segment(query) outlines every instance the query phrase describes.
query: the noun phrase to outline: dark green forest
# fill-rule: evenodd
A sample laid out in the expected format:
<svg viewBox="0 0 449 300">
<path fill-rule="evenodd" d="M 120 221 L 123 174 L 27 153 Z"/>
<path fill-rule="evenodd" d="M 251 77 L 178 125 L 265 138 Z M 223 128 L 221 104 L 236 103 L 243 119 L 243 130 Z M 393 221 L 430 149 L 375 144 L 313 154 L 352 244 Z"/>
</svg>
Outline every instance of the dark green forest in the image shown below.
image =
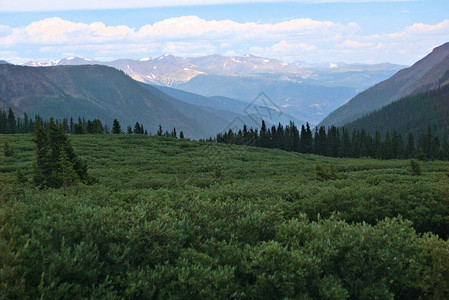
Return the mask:
<svg viewBox="0 0 449 300">
<path fill-rule="evenodd" d="M 400 159 L 409 158 L 449 160 L 449 144 L 447 140 L 441 142 L 439 138 L 433 134 L 429 126 L 426 133 L 416 137 L 411 132 L 405 137 L 395 131 L 386 131 L 385 135 L 381 135 L 377 130 L 373 135 L 363 129 L 350 131 L 346 128 L 329 127 L 326 131 L 325 127 L 316 128 L 313 133 L 308 123 L 299 130 L 293 122 L 285 127 L 281 124 L 267 128 L 263 120 L 260 130 L 244 127 L 235 132 L 230 129 L 224 133 L 219 133 L 213 141 L 230 144 L 245 145 L 267 148 L 273 148 L 309 154 L 323 155 L 333 157 L 351 157 L 355 158 L 368 157 L 382 159 Z"/>
<path fill-rule="evenodd" d="M 444 299 L 449 292 L 449 245 L 447 239 L 449 231 L 449 163 L 440 161 L 387 160 L 336 158 L 272 149 L 133 134 L 74 134 L 66 137 L 77 157 L 88 165 L 88 175 L 97 180 L 88 184 L 78 181 L 65 188 L 43 188 L 35 185 L 33 166 L 37 161 L 35 134 L 7 134 L 0 137 L 0 299 L 50 298 L 165 299 L 216 299 L 231 298 L 254 299 L 266 298 L 273 299 L 297 298 L 306 299 Z"/>
<path fill-rule="evenodd" d="M 120 123 L 117 119 L 113 120 L 112 128 L 110 127 L 99 119 L 87 120 L 84 118 L 78 117 L 77 121 L 72 118 L 64 118 L 61 120 L 56 120 L 53 122 L 60 124 L 62 127 L 64 132 L 74 134 L 119 134 L 124 133 Z M 0 109 L 0 134 L 33 133 L 35 132 L 36 128 L 35 124 L 39 123 L 46 129 L 48 129 L 52 118 L 46 120 L 37 115 L 31 118 L 25 112 L 22 118 L 16 116 L 13 110 L 10 107 L 7 112 Z M 132 128 L 129 124 L 126 129 L 126 133 L 131 134 L 139 134 L 152 135 L 145 129 L 143 124 L 136 122 Z M 164 130 L 160 124 L 155 134 L 159 136 L 174 137 L 178 136 L 175 127 L 172 131 Z M 184 138 L 184 133 L 180 131 L 179 136 Z"/>
<path fill-rule="evenodd" d="M 344 126 L 350 131 L 363 129 L 367 132 L 373 134 L 377 131 L 383 134 L 393 129 L 399 134 L 405 136 L 410 133 L 417 137 L 428 132 L 429 127 L 434 135 L 442 141 L 449 141 L 449 84 L 445 86 L 413 96 L 406 97 L 392 103 L 375 112 L 370 114 Z M 441 83 L 449 78 L 449 72 L 447 72 L 445 77 L 441 78 Z"/>
</svg>

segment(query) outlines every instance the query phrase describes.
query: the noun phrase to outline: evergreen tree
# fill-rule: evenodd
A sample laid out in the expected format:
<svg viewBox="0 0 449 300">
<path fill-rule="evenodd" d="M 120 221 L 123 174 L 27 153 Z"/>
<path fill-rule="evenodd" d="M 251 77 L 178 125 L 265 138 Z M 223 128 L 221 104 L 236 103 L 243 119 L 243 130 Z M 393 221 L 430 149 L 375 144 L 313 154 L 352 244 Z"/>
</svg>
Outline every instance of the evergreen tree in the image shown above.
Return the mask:
<svg viewBox="0 0 449 300">
<path fill-rule="evenodd" d="M 131 126 L 129 124 L 127 127 L 127 133 L 129 134 L 133 134 L 133 131 Z"/>
<path fill-rule="evenodd" d="M 260 132 L 260 138 L 259 142 L 261 147 L 265 147 L 265 148 L 269 146 L 269 136 L 268 134 L 266 125 L 264 120 L 262 120 L 262 122 Z"/>
<path fill-rule="evenodd" d="M 48 135 L 44 128 L 42 124 L 38 121 L 35 125 L 35 136 L 34 141 L 36 144 L 36 149 L 37 159 L 35 164 L 33 168 L 33 179 L 36 185 L 40 186 L 44 186 L 46 180 L 50 175 L 52 170 L 51 168 L 49 154 L 50 147 Z"/>
<path fill-rule="evenodd" d="M 85 132 L 85 131 L 81 117 L 78 117 L 78 124 L 77 122 L 74 126 L 74 134 L 84 134 Z"/>
<path fill-rule="evenodd" d="M 30 127 L 29 122 L 30 121 L 28 116 L 27 113 L 24 113 L 23 131 L 25 133 L 26 133 L 30 132 L 30 128 L 28 127 Z"/>
<path fill-rule="evenodd" d="M 313 138 L 312 131 L 311 131 L 309 123 L 307 121 L 305 130 L 301 132 L 301 138 L 302 148 L 303 148 L 301 152 L 306 153 L 313 153 Z"/>
<path fill-rule="evenodd" d="M 180 136 L 179 134 L 180 139 L 184 139 L 184 135 L 183 131 L 180 131 Z"/>
<path fill-rule="evenodd" d="M 63 127 L 65 132 L 70 132 L 70 128 L 68 123 L 68 119 L 66 118 L 64 118 L 63 121 Z"/>
<path fill-rule="evenodd" d="M 406 154 L 407 158 L 409 158 L 414 157 L 416 151 L 415 148 L 415 140 L 413 135 L 414 134 L 410 132 L 408 135 L 407 147 Z"/>
<path fill-rule="evenodd" d="M 351 157 L 352 153 L 351 141 L 350 138 L 349 133 L 347 129 L 343 128 L 342 130 L 342 134 L 341 143 L 339 154 L 340 157 Z"/>
<path fill-rule="evenodd" d="M 8 111 L 7 128 L 7 133 L 8 133 L 12 134 L 17 133 L 17 126 L 15 116 L 11 108 L 10 107 Z"/>
<path fill-rule="evenodd" d="M 4 134 L 8 133 L 7 130 L 7 125 L 8 121 L 7 116 L 5 111 L 1 110 L 0 111 L 0 134 Z"/>
<path fill-rule="evenodd" d="M 48 124 L 48 131 L 38 122 L 36 125 L 35 139 L 37 155 L 37 159 L 34 168 L 34 180 L 35 184 L 41 187 L 50 187 L 57 188 L 61 187 L 64 182 L 64 178 L 61 174 L 61 153 L 63 153 L 63 160 L 69 161 L 72 168 L 79 179 L 85 182 L 88 180 L 87 169 L 87 165 L 79 159 L 74 152 L 72 147 L 64 131 L 62 123 L 56 123 L 52 117 Z M 68 162 L 64 165 L 67 166 Z"/>
<path fill-rule="evenodd" d="M 394 158 L 393 146 L 392 143 L 389 132 L 387 131 L 385 138 L 385 140 L 382 146 L 382 158 L 385 159 L 390 159 Z"/>
<path fill-rule="evenodd" d="M 71 185 L 77 181 L 78 179 L 78 174 L 75 172 L 73 163 L 70 161 L 64 148 L 62 148 L 60 152 L 60 155 L 58 163 L 59 174 L 61 179 L 62 179 L 62 184 L 64 191 L 64 195 L 66 195 L 66 190 L 67 186 Z"/>
<path fill-rule="evenodd" d="M 136 122 L 134 126 L 134 128 L 133 133 L 136 134 L 143 134 L 142 128 L 141 127 L 139 123 L 140 122 Z"/>
<path fill-rule="evenodd" d="M 159 128 L 157 132 L 157 134 L 158 136 L 162 136 L 163 134 L 162 126 L 159 124 Z"/>
<path fill-rule="evenodd" d="M 70 123 L 69 127 L 70 133 L 73 133 L 74 131 L 74 126 L 73 117 L 70 118 Z"/>
<path fill-rule="evenodd" d="M 113 124 L 112 130 L 112 134 L 121 134 L 122 132 L 121 130 L 121 126 L 118 120 L 116 119 L 114 119 Z"/>
</svg>

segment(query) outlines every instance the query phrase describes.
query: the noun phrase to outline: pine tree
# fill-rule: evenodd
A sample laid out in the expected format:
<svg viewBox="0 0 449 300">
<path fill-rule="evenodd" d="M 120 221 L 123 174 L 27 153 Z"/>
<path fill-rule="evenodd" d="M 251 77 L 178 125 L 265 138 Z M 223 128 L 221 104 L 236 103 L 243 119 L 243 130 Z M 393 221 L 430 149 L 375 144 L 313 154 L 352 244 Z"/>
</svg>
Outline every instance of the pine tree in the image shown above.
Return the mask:
<svg viewBox="0 0 449 300">
<path fill-rule="evenodd" d="M 70 133 L 73 133 L 74 131 L 74 126 L 73 117 L 70 118 L 70 123 L 69 127 Z"/>
<path fill-rule="evenodd" d="M 78 124 L 77 122 L 74 126 L 74 134 L 84 134 L 85 132 L 85 131 L 82 119 L 79 116 L 78 118 Z"/>
<path fill-rule="evenodd" d="M 112 130 L 112 134 L 121 134 L 122 132 L 121 130 L 121 126 L 118 120 L 116 119 L 114 119 L 113 124 Z"/>
<path fill-rule="evenodd" d="M 136 122 L 134 126 L 133 133 L 136 134 L 143 134 L 143 132 L 141 132 L 141 127 L 139 123 L 140 122 Z"/>
<path fill-rule="evenodd" d="M 34 165 L 34 183 L 42 188 L 47 187 L 57 188 L 61 187 L 64 182 L 64 177 L 61 176 L 61 153 L 63 153 L 63 159 L 69 162 L 72 169 L 80 180 L 87 182 L 88 178 L 87 169 L 87 164 L 78 159 L 78 158 L 74 152 L 69 140 L 64 131 L 62 123 L 56 123 L 51 117 L 48 126 L 48 133 L 38 120 L 36 126 L 35 139 L 37 155 L 37 159 Z"/>
<path fill-rule="evenodd" d="M 36 150 L 37 158 L 36 162 L 33 167 L 33 180 L 36 185 L 40 186 L 44 186 L 46 180 L 50 175 L 52 171 L 50 164 L 49 151 L 50 149 L 48 135 L 44 128 L 42 124 L 38 121 L 35 125 L 35 136 L 34 141 L 36 144 Z"/>
<path fill-rule="evenodd" d="M 69 159 L 66 152 L 65 151 L 63 147 L 60 152 L 60 155 L 58 163 L 59 175 L 61 179 L 63 188 L 64 190 L 64 195 L 66 195 L 66 188 L 74 183 L 78 180 L 78 176 L 74 169 L 74 165 L 73 164 Z"/>
<path fill-rule="evenodd" d="M 127 134 L 133 134 L 133 131 L 131 126 L 129 124 L 127 127 Z"/>
<path fill-rule="evenodd" d="M 7 128 L 7 133 L 12 133 L 12 134 L 17 132 L 17 126 L 15 116 L 11 108 L 10 107 L 8 111 Z"/>
<path fill-rule="evenodd" d="M 184 139 L 184 135 L 183 131 L 180 131 L 180 136 L 179 134 L 180 139 Z"/>
<path fill-rule="evenodd" d="M 394 158 L 393 147 L 389 132 L 387 130 L 384 142 L 382 146 L 382 158 L 385 159 L 390 159 Z"/>
<path fill-rule="evenodd" d="M 6 134 L 7 132 L 7 116 L 5 111 L 1 110 L 0 111 L 0 134 Z"/>
<path fill-rule="evenodd" d="M 407 158 L 415 157 L 414 156 L 416 151 L 415 148 L 415 140 L 413 135 L 414 134 L 410 132 L 408 135 L 408 139 L 407 146 L 406 154 Z"/>
<path fill-rule="evenodd" d="M 347 131 L 344 127 L 342 130 L 341 144 L 339 154 L 340 157 L 349 157 L 352 155 L 352 151 L 351 142 L 348 130 Z"/>
<path fill-rule="evenodd" d="M 157 134 L 158 136 L 162 136 L 163 134 L 162 126 L 159 124 L 159 128 L 157 132 Z"/>
</svg>

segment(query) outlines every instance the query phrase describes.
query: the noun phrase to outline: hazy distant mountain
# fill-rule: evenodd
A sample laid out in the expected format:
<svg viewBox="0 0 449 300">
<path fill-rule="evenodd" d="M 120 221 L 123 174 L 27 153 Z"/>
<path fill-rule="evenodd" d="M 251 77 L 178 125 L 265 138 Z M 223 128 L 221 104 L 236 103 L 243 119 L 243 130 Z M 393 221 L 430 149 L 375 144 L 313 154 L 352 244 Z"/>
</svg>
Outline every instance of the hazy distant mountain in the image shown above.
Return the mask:
<svg viewBox="0 0 449 300">
<path fill-rule="evenodd" d="M 380 108 L 388 104 L 405 96 L 411 95 L 431 89 L 449 68 L 449 42 L 436 48 L 428 55 L 410 67 L 400 71 L 390 78 L 374 86 L 359 94 L 344 105 L 333 112 L 320 123 L 320 126 L 341 125 L 353 121 L 362 116 L 372 111 Z"/>
<path fill-rule="evenodd" d="M 10 63 L 4 60 L 0 60 L 0 65 L 6 64 L 10 64 Z"/>
<path fill-rule="evenodd" d="M 262 118 L 266 121 L 267 125 L 277 125 L 277 123 L 287 124 L 291 121 L 300 126 L 306 122 L 298 119 L 293 116 L 281 111 L 281 113 L 275 109 L 267 107 L 268 103 L 258 102 L 250 103 L 235 99 L 221 96 L 217 96 L 207 97 L 192 93 L 168 87 L 158 86 L 153 86 L 166 94 L 174 98 L 180 99 L 185 102 L 201 107 L 201 108 L 211 110 L 217 114 L 230 120 L 238 118 L 249 127 L 260 127 Z"/>
<path fill-rule="evenodd" d="M 146 83 L 164 86 L 173 87 L 205 96 L 219 96 L 238 99 L 248 103 L 252 101 L 263 90 L 287 114 L 301 120 L 317 123 L 332 111 L 343 104 L 362 90 L 392 75 L 403 66 L 389 64 L 369 65 L 360 64 L 346 65 L 342 63 L 330 64 L 325 68 L 308 68 L 298 64 L 290 64 L 274 59 L 269 59 L 250 55 L 230 57 L 218 55 L 214 55 L 192 58 L 184 58 L 171 55 L 165 55 L 155 58 L 146 57 L 139 60 L 123 59 L 107 62 L 94 61 L 86 58 L 72 57 L 63 59 L 39 62 L 30 62 L 25 65 L 34 66 L 71 65 L 87 65 L 96 64 L 110 66 L 121 70 L 136 80 Z"/>
<path fill-rule="evenodd" d="M 176 88 L 198 94 L 208 96 L 213 96 L 218 95 L 241 100 L 247 103 L 251 101 L 263 90 L 271 99 L 275 105 L 285 113 L 291 115 L 300 120 L 306 120 L 315 124 L 318 122 L 331 111 L 344 103 L 350 98 L 357 93 L 358 89 L 347 87 L 332 87 L 306 84 L 299 82 L 258 77 L 207 75 L 199 75 L 187 82 L 175 85 Z"/>
</svg>

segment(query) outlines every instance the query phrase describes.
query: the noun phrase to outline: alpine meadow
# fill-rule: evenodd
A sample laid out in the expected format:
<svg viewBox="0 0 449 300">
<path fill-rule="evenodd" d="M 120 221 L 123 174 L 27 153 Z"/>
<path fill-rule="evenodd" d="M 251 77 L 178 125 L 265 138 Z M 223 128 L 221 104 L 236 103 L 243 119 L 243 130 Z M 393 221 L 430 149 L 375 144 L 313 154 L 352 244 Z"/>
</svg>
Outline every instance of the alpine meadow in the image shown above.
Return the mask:
<svg viewBox="0 0 449 300">
<path fill-rule="evenodd" d="M 449 299 L 449 24 L 447 0 L 296 0 L 138 1 L 25 1 L 0 4 L 0 299 L 404 299 Z"/>
</svg>

